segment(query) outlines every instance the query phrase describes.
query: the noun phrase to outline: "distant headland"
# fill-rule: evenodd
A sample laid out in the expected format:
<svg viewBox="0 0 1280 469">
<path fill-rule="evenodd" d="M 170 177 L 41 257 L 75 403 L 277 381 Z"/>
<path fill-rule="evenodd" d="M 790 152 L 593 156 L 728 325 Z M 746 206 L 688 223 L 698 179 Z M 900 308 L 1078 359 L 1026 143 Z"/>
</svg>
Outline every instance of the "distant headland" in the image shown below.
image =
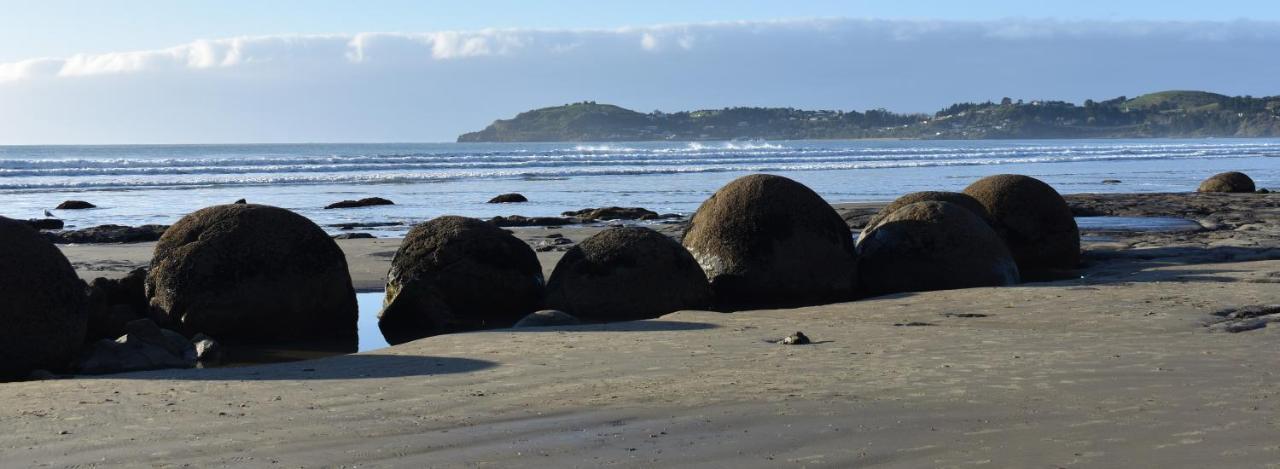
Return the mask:
<svg viewBox="0 0 1280 469">
<path fill-rule="evenodd" d="M 641 113 L 613 105 L 588 101 L 527 111 L 509 119 L 495 121 L 482 130 L 461 135 L 457 142 L 617 141 L 765 139 L 769 140 L 898 138 L 903 139 L 989 139 L 1265 137 L 1280 137 L 1280 97 L 1229 96 L 1201 91 L 1165 91 L 1129 98 L 1123 96 L 1102 101 L 1086 100 L 1082 105 L 1061 101 L 1027 101 L 1004 98 L 1000 102 L 956 103 L 933 114 L 897 113 L 881 109 L 864 111 L 802 110 L 791 108 L 740 107 L 710 110 Z"/>
</svg>

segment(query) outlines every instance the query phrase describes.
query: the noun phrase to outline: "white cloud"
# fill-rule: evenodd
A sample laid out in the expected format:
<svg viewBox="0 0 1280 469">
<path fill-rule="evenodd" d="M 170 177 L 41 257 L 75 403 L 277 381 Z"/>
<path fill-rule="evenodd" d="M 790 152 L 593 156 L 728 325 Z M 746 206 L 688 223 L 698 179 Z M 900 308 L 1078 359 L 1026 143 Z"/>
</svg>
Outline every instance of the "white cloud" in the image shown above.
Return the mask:
<svg viewBox="0 0 1280 469">
<path fill-rule="evenodd" d="M 500 29 L 469 31 L 258 36 L 200 40 L 170 48 L 24 60 L 0 65 L 0 143 L 59 141 L 442 140 L 528 108 L 588 99 L 648 110 L 753 105 L 851 109 L 882 107 L 905 111 L 930 111 L 955 101 L 1015 98 L 1081 100 L 1173 88 L 1198 88 L 1234 94 L 1280 94 L 1272 78 L 1280 74 L 1280 64 L 1268 59 L 1280 48 L 1280 24 L 1269 22 L 1133 22 L 1022 20 L 967 22 L 854 19 L 815 19 L 670 25 L 587 30 Z"/>
</svg>

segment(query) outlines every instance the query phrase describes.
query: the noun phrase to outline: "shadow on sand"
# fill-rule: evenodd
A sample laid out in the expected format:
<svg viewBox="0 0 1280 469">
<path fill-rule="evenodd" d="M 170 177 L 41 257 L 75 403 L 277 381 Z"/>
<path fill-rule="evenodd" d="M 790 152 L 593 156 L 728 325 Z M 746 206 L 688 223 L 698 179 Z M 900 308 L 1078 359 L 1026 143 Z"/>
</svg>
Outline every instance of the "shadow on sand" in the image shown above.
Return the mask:
<svg viewBox="0 0 1280 469">
<path fill-rule="evenodd" d="M 461 358 L 367 353 L 367 354 L 344 355 L 305 361 L 238 367 L 195 369 L 176 369 L 101 375 L 81 375 L 76 377 L 82 379 L 178 380 L 193 381 L 259 381 L 333 379 L 370 379 L 466 373 L 496 367 L 497 363 L 481 360 Z"/>
<path fill-rule="evenodd" d="M 502 332 L 648 332 L 671 331 L 689 331 L 713 329 L 721 326 L 713 324 L 697 322 L 687 322 L 656 320 L 638 320 L 621 322 L 550 326 L 525 327 L 495 330 Z"/>
</svg>

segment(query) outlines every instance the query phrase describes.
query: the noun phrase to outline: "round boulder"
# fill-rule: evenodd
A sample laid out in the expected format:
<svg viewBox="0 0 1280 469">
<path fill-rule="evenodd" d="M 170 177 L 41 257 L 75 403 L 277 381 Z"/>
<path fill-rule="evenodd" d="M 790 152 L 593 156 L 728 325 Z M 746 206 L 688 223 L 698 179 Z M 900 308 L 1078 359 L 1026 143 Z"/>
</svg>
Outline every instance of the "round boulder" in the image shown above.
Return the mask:
<svg viewBox="0 0 1280 469">
<path fill-rule="evenodd" d="M 528 202 L 528 200 L 524 195 L 517 193 L 509 193 L 496 196 L 486 202 L 490 204 L 507 203 L 521 203 Z"/>
<path fill-rule="evenodd" d="M 1238 172 L 1224 172 L 1213 176 L 1203 181 L 1198 188 L 1197 192 L 1245 193 L 1250 193 L 1255 192 L 1256 188 L 1254 181 L 1244 173 Z"/>
<path fill-rule="evenodd" d="M 1015 261 L 999 235 L 970 209 L 949 202 L 925 201 L 906 205 L 883 217 L 877 225 L 865 231 L 857 246 L 859 264 L 860 284 L 865 292 L 872 294 L 1010 285 L 1019 282 L 1019 272 Z"/>
<path fill-rule="evenodd" d="M 914 203 L 929 201 L 947 202 L 961 207 L 971 211 L 981 219 L 989 224 L 993 223 L 985 207 L 973 197 L 963 193 L 939 191 L 925 191 L 905 194 L 887 205 L 869 219 L 864 228 L 858 242 L 874 227 L 891 214 L 901 208 Z"/>
<path fill-rule="evenodd" d="M 495 225 L 476 219 L 454 216 L 442 216 L 413 227 L 403 240 L 392 261 L 382 310 L 379 314 L 379 327 L 389 343 L 396 344 L 433 335 L 471 330 L 509 327 L 529 313 L 539 309 L 542 300 L 544 283 L 541 267 L 536 255 L 527 244 Z"/>
<path fill-rule="evenodd" d="M 984 206 L 994 222 L 996 230 L 1003 238 L 1023 275 L 1077 268 L 1080 255 L 1080 234 L 1072 212 L 1063 198 L 1049 185 L 1037 179 L 1026 176 L 1005 174 L 985 177 L 968 186 L 964 192 L 980 202 Z"/>
<path fill-rule="evenodd" d="M 356 337 L 357 305 L 344 253 L 322 229 L 305 217 L 281 208 L 254 204 L 230 204 L 204 208 L 185 216 L 166 231 L 157 243 L 144 288 L 152 311 L 172 327 L 186 334 L 205 333 L 224 340 L 253 342 L 302 339 L 348 339 Z"/>
<path fill-rule="evenodd" d="M 61 371 L 70 365 L 85 336 L 88 318 L 85 306 L 85 287 L 62 252 L 23 222 L 0 217 L 0 289 L 0 365 L 0 380 L 20 378 L 37 369 Z"/>
<path fill-rule="evenodd" d="M 616 227 L 599 232 L 570 249 L 557 264 L 547 285 L 547 303 L 549 307 L 565 311 L 583 320 L 593 322 L 623 321 L 655 318 L 681 309 L 704 308 L 710 304 L 711 291 L 704 273 L 690 253 L 676 241 L 651 229 L 640 227 Z"/>
<path fill-rule="evenodd" d="M 850 230 L 838 213 L 817 194 L 807 187 L 788 178 L 773 175 L 757 174 L 736 179 L 720 189 L 701 205 L 691 219 L 683 237 L 683 243 L 703 269 L 712 287 L 716 302 L 722 306 L 771 306 L 813 304 L 849 299 L 854 292 L 855 280 L 854 244 Z"/>
</svg>

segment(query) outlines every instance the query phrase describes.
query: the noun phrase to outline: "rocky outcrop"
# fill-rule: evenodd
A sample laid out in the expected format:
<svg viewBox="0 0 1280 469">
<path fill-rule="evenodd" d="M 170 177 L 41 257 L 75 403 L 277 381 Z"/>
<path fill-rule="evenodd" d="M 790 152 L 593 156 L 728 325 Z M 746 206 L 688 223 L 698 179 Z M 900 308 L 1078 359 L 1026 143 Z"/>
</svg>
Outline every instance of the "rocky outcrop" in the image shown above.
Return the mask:
<svg viewBox="0 0 1280 469">
<path fill-rule="evenodd" d="M 129 272 L 126 276 L 117 279 L 97 278 L 89 283 L 87 298 L 88 324 L 86 339 L 90 341 L 100 339 L 113 339 L 124 334 L 126 326 L 129 322 L 148 317 L 148 302 L 145 291 L 145 280 L 148 269 L 140 268 Z"/>
<path fill-rule="evenodd" d="M 389 343 L 396 344 L 432 335 L 470 330 L 509 327 L 529 313 L 538 309 L 542 301 L 544 282 L 540 265 L 535 254 L 526 243 L 491 223 L 465 217 L 443 216 L 416 226 L 409 231 L 393 258 L 388 277 L 384 307 L 379 314 L 379 327 Z"/>
<path fill-rule="evenodd" d="M 56 232 L 43 232 L 45 238 L 56 244 L 94 244 L 117 243 L 132 243 L 157 241 L 169 227 L 168 225 L 144 225 L 136 227 L 109 224 L 76 230 L 71 230 Z"/>
<path fill-rule="evenodd" d="M 105 339 L 98 340 L 86 348 L 77 365 L 78 372 L 85 374 L 102 374 L 172 368 L 189 368 L 195 366 L 197 361 L 197 352 L 193 344 L 179 333 L 159 328 L 151 319 L 140 319 L 127 323 L 126 333 L 115 340 Z"/>
<path fill-rule="evenodd" d="M 971 209 L 949 202 L 925 201 L 905 205 L 885 216 L 864 232 L 857 245 L 859 264 L 860 285 L 865 293 L 876 295 L 889 293 L 939 290 L 987 286 L 1002 286 L 1015 284 L 1020 280 L 1017 265 L 999 235 Z"/>
<path fill-rule="evenodd" d="M 551 226 L 559 226 L 577 224 L 581 221 L 574 218 L 550 217 L 528 217 L 517 215 L 499 216 L 491 218 L 488 222 L 499 227 Z"/>
<path fill-rule="evenodd" d="M 848 299 L 855 293 L 855 256 L 852 235 L 845 222 L 826 201 L 804 185 L 780 176 L 759 174 L 742 177 L 724 186 L 703 203 L 691 219 L 683 237 L 683 243 L 704 270 L 719 304 L 737 306 L 761 306 L 815 304 Z"/>
<path fill-rule="evenodd" d="M 394 202 L 384 198 L 376 197 L 370 197 L 357 200 L 345 200 L 333 203 L 326 206 L 325 209 L 332 209 L 355 208 L 385 205 L 394 205 Z"/>
<path fill-rule="evenodd" d="M 507 194 L 502 194 L 494 197 L 486 202 L 490 204 L 505 203 L 521 203 L 528 202 L 528 200 L 524 195 L 516 193 L 509 193 Z"/>
<path fill-rule="evenodd" d="M 563 216 L 574 217 L 586 222 L 601 220 L 654 220 L 659 219 L 663 216 L 650 210 L 638 207 L 604 207 L 600 208 L 588 208 L 575 211 L 570 211 L 562 213 Z"/>
<path fill-rule="evenodd" d="M 356 300 L 344 254 L 324 231 L 306 218 L 285 209 L 255 204 L 230 204 L 205 208 L 189 214 L 171 227 L 159 241 L 146 280 L 146 291 L 152 313 L 185 334 L 205 333 L 227 340 L 264 342 L 292 339 L 355 339 L 357 315 Z"/>
<path fill-rule="evenodd" d="M 997 231 L 1014 257 L 1023 276 L 1038 276 L 1056 271 L 1075 269 L 1079 265 L 1080 251 L 1080 235 L 1072 211 L 1061 195 L 1049 185 L 1039 180 L 1027 176 L 1006 174 L 985 177 L 968 186 L 963 192 L 981 202 L 991 216 Z"/>
<path fill-rule="evenodd" d="M 565 311 L 587 321 L 598 322 L 622 321 L 655 318 L 678 310 L 704 308 L 710 305 L 711 293 L 705 275 L 693 257 L 676 241 L 651 229 L 640 227 L 618 227 L 605 230 L 586 239 L 568 251 L 557 264 L 547 285 L 547 306 Z"/>
<path fill-rule="evenodd" d="M 46 218 L 44 219 L 30 219 L 26 220 L 27 225 L 36 230 L 61 230 L 65 225 L 62 219 L 50 218 Z"/>
<path fill-rule="evenodd" d="M 68 200 L 59 204 L 55 209 L 60 210 L 76 210 L 97 208 L 96 205 L 85 201 L 75 200 Z"/>
<path fill-rule="evenodd" d="M 1203 181 L 1198 187 L 1197 192 L 1247 193 L 1255 192 L 1256 188 L 1254 181 L 1244 173 L 1238 172 L 1224 172 L 1213 176 Z"/>
<path fill-rule="evenodd" d="M 85 287 L 62 252 L 23 222 L 0 217 L 0 289 L 0 380 L 21 378 L 37 368 L 56 372 L 66 370 L 72 362 L 84 339 L 87 322 L 85 306 Z"/>
</svg>

